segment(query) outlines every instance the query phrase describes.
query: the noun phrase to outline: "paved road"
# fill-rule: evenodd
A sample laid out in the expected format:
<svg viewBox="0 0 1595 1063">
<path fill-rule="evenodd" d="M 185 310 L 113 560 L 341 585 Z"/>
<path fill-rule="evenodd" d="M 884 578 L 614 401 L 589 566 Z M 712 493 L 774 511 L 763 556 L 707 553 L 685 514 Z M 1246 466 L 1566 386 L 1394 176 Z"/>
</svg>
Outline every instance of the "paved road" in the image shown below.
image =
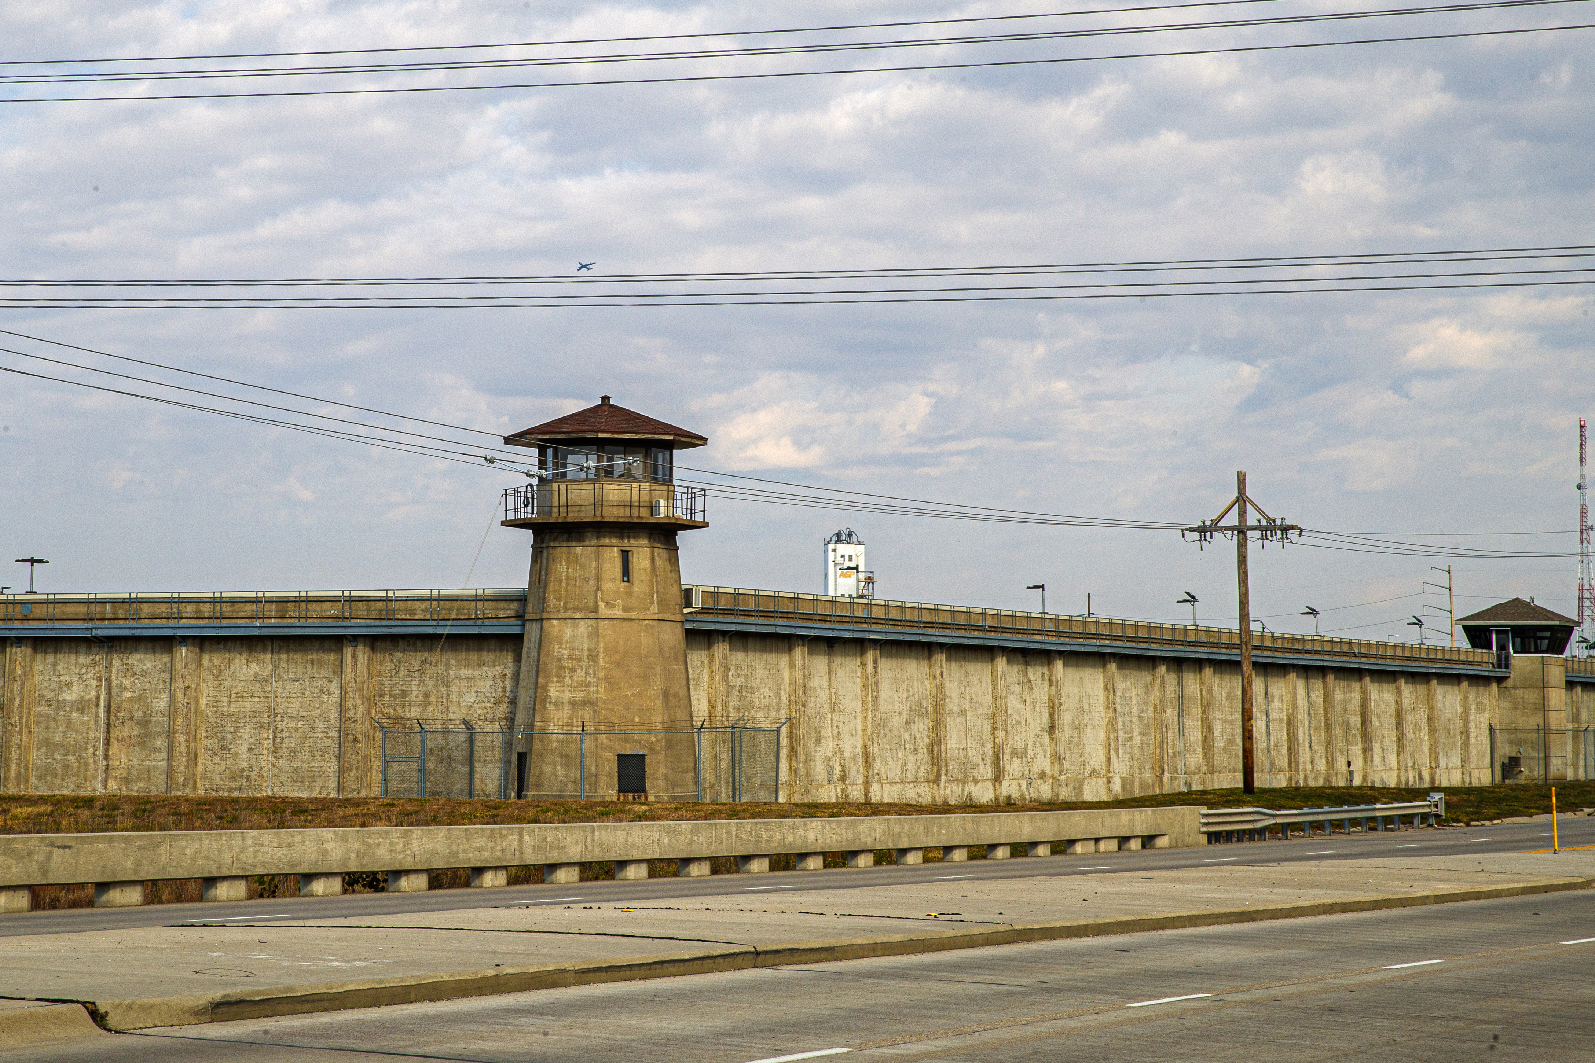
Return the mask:
<svg viewBox="0 0 1595 1063">
<path fill-rule="evenodd" d="M 0 1057 L 94 1063 L 312 1063 L 426 1060 L 624 1063 L 646 1060 L 740 1063 L 799 1053 L 883 1061 L 939 1059 L 983 1063 L 1073 1060 L 1335 1061 L 1595 1060 L 1595 898 L 1577 893 L 1384 912 L 763 970 L 114 1035 Z"/>
<path fill-rule="evenodd" d="M 170 925 L 190 921 L 258 920 L 275 915 L 297 919 L 365 916 L 579 900 L 603 902 L 734 895 L 799 885 L 805 889 L 859 889 L 955 876 L 990 878 L 1129 873 L 1221 863 L 1263 864 L 1369 858 L 1402 854 L 1432 856 L 1532 850 L 1550 847 L 1548 821 L 1468 828 L 1442 828 L 1239 844 L 1184 849 L 946 864 L 942 863 L 753 876 L 727 875 L 696 879 L 663 878 L 637 882 L 594 881 L 568 885 L 540 885 L 489 891 L 449 890 L 415 894 L 373 894 L 216 904 L 165 905 L 123 909 L 85 909 L 0 916 L 0 937 Z M 1562 819 L 1561 842 L 1567 846 L 1595 845 L 1595 817 Z"/>
</svg>

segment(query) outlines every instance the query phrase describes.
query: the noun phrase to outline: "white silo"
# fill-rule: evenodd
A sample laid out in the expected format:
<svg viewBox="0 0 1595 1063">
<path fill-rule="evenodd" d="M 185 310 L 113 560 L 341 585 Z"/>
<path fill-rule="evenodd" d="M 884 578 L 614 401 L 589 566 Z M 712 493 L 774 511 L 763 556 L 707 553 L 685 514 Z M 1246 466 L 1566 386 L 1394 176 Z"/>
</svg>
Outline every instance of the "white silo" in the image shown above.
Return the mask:
<svg viewBox="0 0 1595 1063">
<path fill-rule="evenodd" d="M 825 545 L 825 595 L 872 598 L 874 594 L 874 573 L 866 568 L 866 545 L 851 528 L 838 531 L 827 538 Z"/>
</svg>

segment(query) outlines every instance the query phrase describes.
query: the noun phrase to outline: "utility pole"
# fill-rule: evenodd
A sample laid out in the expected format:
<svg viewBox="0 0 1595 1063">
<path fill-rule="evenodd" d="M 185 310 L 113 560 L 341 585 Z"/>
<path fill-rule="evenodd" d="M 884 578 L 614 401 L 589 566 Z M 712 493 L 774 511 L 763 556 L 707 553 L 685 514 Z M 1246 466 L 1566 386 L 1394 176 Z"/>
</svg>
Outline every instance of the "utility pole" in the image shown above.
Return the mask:
<svg viewBox="0 0 1595 1063">
<path fill-rule="evenodd" d="M 1256 534 L 1262 546 L 1271 541 L 1287 544 L 1291 533 L 1300 533 L 1300 528 L 1269 516 L 1247 493 L 1245 471 L 1236 473 L 1236 495 L 1214 519 L 1181 530 L 1182 537 L 1192 533 L 1201 548 L 1217 534 L 1232 535 L 1236 542 L 1240 656 L 1241 660 L 1242 756 L 1243 791 L 1247 794 L 1255 793 L 1255 766 L 1253 724 L 1254 712 L 1251 621 L 1249 588 L 1248 539 Z M 1248 523 L 1248 505 L 1262 519 L 1257 523 Z M 1237 516 L 1234 524 L 1223 526 L 1220 522 L 1233 511 Z"/>
<path fill-rule="evenodd" d="M 1454 607 L 1454 589 L 1452 567 L 1448 565 L 1443 569 L 1438 566 L 1430 566 L 1432 571 L 1443 572 L 1447 575 L 1447 583 L 1443 588 L 1439 585 L 1424 581 L 1421 586 L 1426 589 L 1431 588 L 1436 590 L 1445 589 L 1447 593 L 1447 612 L 1450 635 L 1450 643 L 1453 649 L 1456 645 Z M 1424 611 L 1434 608 L 1425 603 L 1420 611 Z"/>
<path fill-rule="evenodd" d="M 36 566 L 42 564 L 49 564 L 48 560 L 35 557 L 21 558 L 15 559 L 15 563 L 24 563 L 29 565 L 29 594 L 35 593 L 34 574 Z"/>
<path fill-rule="evenodd" d="M 1579 539 L 1578 630 L 1581 639 L 1585 640 L 1586 652 L 1591 640 L 1595 638 L 1595 565 L 1592 561 L 1592 529 L 1589 515 L 1587 465 L 1587 427 L 1585 419 L 1579 418 L 1579 477 L 1577 485 L 1579 496 Z"/>
</svg>

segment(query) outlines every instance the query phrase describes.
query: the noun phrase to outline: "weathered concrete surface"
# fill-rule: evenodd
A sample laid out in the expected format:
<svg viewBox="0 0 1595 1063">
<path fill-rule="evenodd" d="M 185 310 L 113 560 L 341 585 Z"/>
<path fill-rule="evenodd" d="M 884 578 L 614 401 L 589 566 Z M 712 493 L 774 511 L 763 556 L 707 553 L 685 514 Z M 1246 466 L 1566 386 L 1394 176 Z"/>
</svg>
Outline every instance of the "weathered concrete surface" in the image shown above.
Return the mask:
<svg viewBox="0 0 1595 1063">
<path fill-rule="evenodd" d="M 149 832 L 0 836 L 0 886 L 122 882 L 168 879 L 488 867 L 892 849 L 1126 837 L 1162 839 L 1163 848 L 1201 845 L 1200 808 L 1178 807 L 964 815 L 422 827 L 390 827 L 278 830 Z"/>
<path fill-rule="evenodd" d="M 379 720 L 400 728 L 540 729 L 788 723 L 783 738 L 780 799 L 999 803 L 1006 800 L 1086 800 L 1239 785 L 1238 665 L 1224 660 L 888 640 L 840 629 L 836 638 L 684 629 L 672 531 L 620 527 L 537 530 L 548 542 L 531 574 L 535 612 L 525 637 L 499 634 L 112 638 L 7 638 L 0 676 L 0 791 L 366 795 L 380 792 Z M 1435 672 L 1363 669 L 1346 662 L 1258 666 L 1257 768 L 1260 785 L 1478 785 L 1490 782 L 1489 726 L 1595 727 L 1595 688 L 1569 680 L 1562 658 L 1517 656 L 1510 680 Z M 688 740 L 626 737 L 588 750 L 589 794 L 612 790 L 615 753 L 648 747 L 652 791 L 694 797 L 682 774 Z M 579 793 L 574 738 L 569 749 L 531 759 L 533 791 Z M 496 796 L 505 767 L 495 741 L 481 742 L 474 767 L 479 794 Z M 1566 776 L 1566 744 L 1554 739 L 1547 760 L 1552 777 Z M 537 565 L 561 550 L 573 555 L 554 578 L 539 576 Z M 620 549 L 632 551 L 633 582 L 618 581 Z M 453 764 L 436 776 L 465 776 Z"/>
<path fill-rule="evenodd" d="M 75 1042 L 87 1038 L 101 1038 L 111 1036 L 95 1024 L 84 1006 L 76 1003 L 65 1004 L 23 1000 L 0 1000 L 0 1053 L 40 1045 Z"/>
<path fill-rule="evenodd" d="M 1581 888 L 1595 883 L 1595 853 L 1383 859 L 1254 867 L 1218 867 L 1117 875 L 922 882 L 854 890 L 791 891 L 651 904 L 483 908 L 365 918 L 263 920 L 244 926 L 183 926 L 20 937 L 0 941 L 0 995 L 92 1000 L 113 1028 L 127 1029 L 365 1006 L 626 979 L 1205 925 Z"/>
</svg>

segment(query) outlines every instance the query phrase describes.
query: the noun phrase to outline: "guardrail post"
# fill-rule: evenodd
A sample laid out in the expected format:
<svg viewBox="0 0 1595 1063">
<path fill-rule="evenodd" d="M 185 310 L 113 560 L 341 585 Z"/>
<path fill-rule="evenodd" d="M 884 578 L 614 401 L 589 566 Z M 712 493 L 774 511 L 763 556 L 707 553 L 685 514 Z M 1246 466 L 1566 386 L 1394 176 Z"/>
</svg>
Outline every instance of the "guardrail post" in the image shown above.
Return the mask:
<svg viewBox="0 0 1595 1063">
<path fill-rule="evenodd" d="M 709 858 L 680 858 L 678 862 L 678 877 L 708 877 L 711 873 L 711 862 Z M 545 881 L 553 881 L 548 879 L 545 874 Z"/>
<path fill-rule="evenodd" d="M 299 892 L 301 896 L 338 896 L 343 894 L 343 875 L 339 873 L 313 873 L 300 875 Z"/>
<path fill-rule="evenodd" d="M 846 866 L 852 868 L 866 868 L 874 866 L 874 850 L 861 850 L 859 851 L 849 851 L 844 854 L 844 861 Z"/>
<path fill-rule="evenodd" d="M 923 863 L 923 856 L 924 850 L 920 848 L 905 848 L 896 850 L 895 857 L 897 865 L 918 865 Z"/>
<path fill-rule="evenodd" d="M 581 865 L 573 863 L 565 864 L 544 864 L 544 882 L 565 884 L 579 882 Z"/>
<path fill-rule="evenodd" d="M 1009 859 L 1011 854 L 1011 847 L 1007 844 L 988 844 L 986 848 L 986 859 L 991 860 L 998 860 Z"/>
<path fill-rule="evenodd" d="M 124 882 L 96 883 L 94 887 L 94 907 L 114 907 L 139 906 L 144 904 L 143 883 L 140 881 Z"/>
<path fill-rule="evenodd" d="M 649 870 L 647 860 L 623 860 L 614 863 L 616 881 L 632 881 L 648 879 Z"/>
<path fill-rule="evenodd" d="M 388 871 L 387 876 L 387 886 L 388 892 L 396 893 L 401 892 L 423 892 L 429 890 L 429 881 L 428 872 L 424 870 L 405 870 L 401 871 Z"/>
<path fill-rule="evenodd" d="M 488 867 L 472 868 L 470 874 L 470 887 L 475 888 L 497 888 L 507 886 L 508 867 Z"/>
<path fill-rule="evenodd" d="M 245 877 L 232 876 L 202 879 L 202 900 L 206 902 L 219 902 L 242 901 L 247 899 L 247 881 Z"/>
<path fill-rule="evenodd" d="M 1026 853 L 1027 857 L 1046 857 L 1051 855 L 1051 842 L 1030 842 L 1026 844 Z"/>
<path fill-rule="evenodd" d="M 747 855 L 737 857 L 739 873 L 769 873 L 769 855 Z"/>
<path fill-rule="evenodd" d="M 31 888 L 25 887 L 10 887 L 0 888 L 0 914 L 21 913 L 31 911 Z"/>
<path fill-rule="evenodd" d="M 942 849 L 942 858 L 943 862 L 966 862 L 968 859 L 968 846 L 961 846 L 944 846 Z"/>
</svg>

